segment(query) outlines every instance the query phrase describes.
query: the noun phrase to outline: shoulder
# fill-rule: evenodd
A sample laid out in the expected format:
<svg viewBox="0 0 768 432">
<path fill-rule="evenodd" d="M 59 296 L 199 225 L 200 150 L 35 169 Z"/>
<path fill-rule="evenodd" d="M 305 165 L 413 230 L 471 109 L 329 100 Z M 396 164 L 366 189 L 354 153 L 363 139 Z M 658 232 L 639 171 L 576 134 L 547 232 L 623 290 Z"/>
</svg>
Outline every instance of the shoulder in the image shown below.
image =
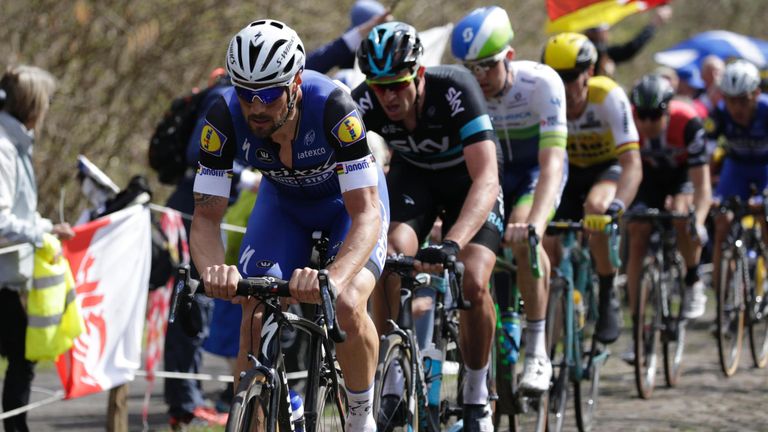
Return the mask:
<svg viewBox="0 0 768 432">
<path fill-rule="evenodd" d="M 434 85 L 434 84 L 447 86 L 458 85 L 464 87 L 476 83 L 476 81 L 470 72 L 463 67 L 456 65 L 441 65 L 439 66 L 428 67 L 425 72 L 425 78 L 430 85 Z"/>
<path fill-rule="evenodd" d="M 698 114 L 695 108 L 690 104 L 683 101 L 677 100 L 671 100 L 670 103 L 669 109 L 671 121 L 686 122 L 694 118 L 698 118 Z"/>
<path fill-rule="evenodd" d="M 616 82 L 609 78 L 604 76 L 597 76 L 589 79 L 588 84 L 589 91 L 588 96 L 590 102 L 600 104 L 613 97 L 620 97 L 623 96 L 626 100 L 626 95 L 623 90 Z"/>
</svg>

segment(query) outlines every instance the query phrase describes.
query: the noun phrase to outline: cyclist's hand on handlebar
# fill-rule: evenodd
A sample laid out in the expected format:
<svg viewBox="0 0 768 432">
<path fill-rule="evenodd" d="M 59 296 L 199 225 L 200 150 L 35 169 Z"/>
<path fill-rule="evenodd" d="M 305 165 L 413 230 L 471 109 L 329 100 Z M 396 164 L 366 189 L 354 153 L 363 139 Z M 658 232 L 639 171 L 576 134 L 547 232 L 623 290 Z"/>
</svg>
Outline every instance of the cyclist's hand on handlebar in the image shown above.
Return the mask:
<svg viewBox="0 0 768 432">
<path fill-rule="evenodd" d="M 201 279 L 204 285 L 205 291 L 208 296 L 228 300 L 232 300 L 233 303 L 242 303 L 245 299 L 242 297 L 236 297 L 237 284 L 241 276 L 236 266 L 232 265 L 215 265 L 205 269 L 201 275 Z"/>
<path fill-rule="evenodd" d="M 586 214 L 583 220 L 583 226 L 589 231 L 593 233 L 604 233 L 607 225 L 611 222 L 612 218 L 611 216 L 603 214 Z"/>
<path fill-rule="evenodd" d="M 418 271 L 432 273 L 441 271 L 443 266 L 447 261 L 449 256 L 453 256 L 457 257 L 461 247 L 456 242 L 449 240 L 445 240 L 441 243 L 428 246 L 423 248 L 418 251 L 415 257 L 416 261 L 413 267 Z"/>
<path fill-rule="evenodd" d="M 292 298 L 302 303 L 320 304 L 321 300 L 317 270 L 305 267 L 301 269 L 295 269 L 289 282 L 289 288 Z"/>
<path fill-rule="evenodd" d="M 504 246 L 510 246 L 515 243 L 519 243 L 526 242 L 528 238 L 528 223 L 509 223 L 507 226 L 506 231 L 504 235 Z"/>
</svg>

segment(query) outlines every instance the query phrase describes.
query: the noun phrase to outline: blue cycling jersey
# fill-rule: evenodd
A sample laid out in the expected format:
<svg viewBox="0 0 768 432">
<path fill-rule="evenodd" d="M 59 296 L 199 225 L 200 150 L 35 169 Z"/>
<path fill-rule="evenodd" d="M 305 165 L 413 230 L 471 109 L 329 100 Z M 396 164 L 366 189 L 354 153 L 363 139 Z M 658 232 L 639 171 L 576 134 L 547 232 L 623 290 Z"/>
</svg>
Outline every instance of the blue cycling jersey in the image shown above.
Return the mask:
<svg viewBox="0 0 768 432">
<path fill-rule="evenodd" d="M 705 123 L 705 129 L 709 138 L 714 140 L 724 137 L 726 141 L 727 151 L 727 157 L 747 163 L 758 164 L 768 164 L 768 94 L 759 94 L 753 119 L 749 126 L 745 127 L 736 123 L 728 112 L 723 101 L 713 110 L 709 119 Z"/>
</svg>

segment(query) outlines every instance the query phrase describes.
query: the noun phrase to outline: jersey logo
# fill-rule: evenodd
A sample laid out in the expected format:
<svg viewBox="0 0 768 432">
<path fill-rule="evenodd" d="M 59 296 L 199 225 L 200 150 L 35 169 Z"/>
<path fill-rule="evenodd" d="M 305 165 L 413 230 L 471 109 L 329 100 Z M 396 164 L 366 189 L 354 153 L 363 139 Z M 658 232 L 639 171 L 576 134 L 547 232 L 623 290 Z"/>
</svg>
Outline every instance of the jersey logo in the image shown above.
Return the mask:
<svg viewBox="0 0 768 432">
<path fill-rule="evenodd" d="M 704 120 L 704 130 L 708 133 L 713 133 L 716 129 L 716 125 L 714 120 L 710 117 L 709 117 Z"/>
<path fill-rule="evenodd" d="M 305 146 L 309 146 L 314 142 L 316 135 L 315 136 L 315 131 L 311 128 L 305 135 L 304 140 L 304 144 Z"/>
<path fill-rule="evenodd" d="M 464 111 L 464 107 L 462 107 L 462 100 L 460 99 L 462 92 L 450 87 L 446 94 L 446 98 L 448 101 L 451 108 L 451 117 L 454 117 L 458 114 Z"/>
<path fill-rule="evenodd" d="M 256 150 L 256 158 L 260 161 L 264 162 L 265 163 L 272 163 L 274 162 L 274 158 L 272 154 L 268 151 L 264 149 L 260 148 Z"/>
<path fill-rule="evenodd" d="M 364 115 L 369 109 L 373 108 L 373 104 L 370 93 L 369 92 L 365 92 L 365 94 L 358 100 L 357 104 L 363 114 Z"/>
<path fill-rule="evenodd" d="M 347 114 L 333 129 L 333 134 L 342 146 L 348 146 L 359 141 L 365 137 L 365 129 L 361 120 L 356 110 L 354 110 Z"/>
<path fill-rule="evenodd" d="M 206 123 L 202 130 L 200 140 L 200 148 L 204 151 L 215 156 L 221 156 L 223 148 L 227 138 L 217 130 L 209 123 Z"/>
</svg>

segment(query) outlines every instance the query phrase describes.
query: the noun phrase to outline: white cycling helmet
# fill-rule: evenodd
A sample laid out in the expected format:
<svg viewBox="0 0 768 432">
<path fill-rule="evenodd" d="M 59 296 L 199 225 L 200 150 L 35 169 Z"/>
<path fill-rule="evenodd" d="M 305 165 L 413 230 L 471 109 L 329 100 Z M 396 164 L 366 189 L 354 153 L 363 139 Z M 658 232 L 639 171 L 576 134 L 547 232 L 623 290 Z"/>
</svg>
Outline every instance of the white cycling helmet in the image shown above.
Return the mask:
<svg viewBox="0 0 768 432">
<path fill-rule="evenodd" d="M 726 65 L 719 87 L 722 92 L 728 96 L 738 96 L 751 93 L 758 87 L 761 81 L 759 71 L 755 65 L 745 60 L 737 60 Z"/>
<path fill-rule="evenodd" d="M 241 86 L 288 85 L 296 74 L 305 67 L 305 51 L 302 43 L 296 32 L 285 24 L 279 21 L 266 19 L 252 22 L 233 37 L 228 47 L 226 62 L 226 69 L 231 78 L 232 84 Z"/>
</svg>

